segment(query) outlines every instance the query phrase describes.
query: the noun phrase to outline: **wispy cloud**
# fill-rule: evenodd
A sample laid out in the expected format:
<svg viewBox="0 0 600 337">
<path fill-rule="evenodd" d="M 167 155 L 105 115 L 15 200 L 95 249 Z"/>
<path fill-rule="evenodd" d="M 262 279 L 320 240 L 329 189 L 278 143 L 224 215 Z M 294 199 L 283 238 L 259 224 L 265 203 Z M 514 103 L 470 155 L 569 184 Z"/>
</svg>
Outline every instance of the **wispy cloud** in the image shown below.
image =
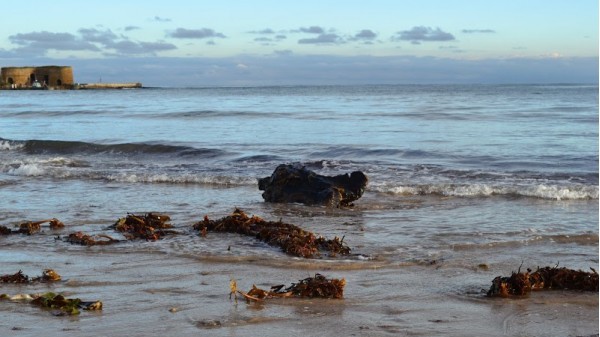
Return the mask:
<svg viewBox="0 0 600 337">
<path fill-rule="evenodd" d="M 325 34 L 320 34 L 316 37 L 312 38 L 306 38 L 298 40 L 299 45 L 300 44 L 340 44 L 345 42 L 342 37 L 334 33 L 323 33 Z"/>
<path fill-rule="evenodd" d="M 275 31 L 273 29 L 269 28 L 266 28 L 261 30 L 255 31 L 251 31 L 247 33 L 253 34 L 268 35 L 276 34 L 275 33 Z"/>
<path fill-rule="evenodd" d="M 419 44 L 422 42 L 430 42 L 451 41 L 456 39 L 451 33 L 445 32 L 438 27 L 434 29 L 430 27 L 420 26 L 416 26 L 411 29 L 403 31 L 399 31 L 396 35 L 392 37 L 392 40 L 399 41 L 410 41 L 414 44 Z"/>
<path fill-rule="evenodd" d="M 496 33 L 496 31 L 491 29 L 464 29 L 460 32 L 467 34 L 482 33 L 484 34 L 495 33 Z"/>
<path fill-rule="evenodd" d="M 218 38 L 227 38 L 224 34 L 217 32 L 212 29 L 208 28 L 194 29 L 178 28 L 173 32 L 169 33 L 168 36 L 173 38 L 192 39 Z"/>
<path fill-rule="evenodd" d="M 157 16 L 156 15 L 153 19 L 152 17 L 152 21 L 159 22 L 170 22 L 173 21 L 169 18 L 165 18 Z"/>
<path fill-rule="evenodd" d="M 15 52 L 20 52 L 45 55 L 48 50 L 82 51 L 101 51 L 98 47 L 89 41 L 79 38 L 75 35 L 70 33 L 57 33 L 45 31 L 38 31 L 40 32 L 20 33 L 9 36 L 9 40 L 14 44 L 19 46 Z"/>
<path fill-rule="evenodd" d="M 293 30 L 291 32 L 296 33 L 300 33 L 319 34 L 324 34 L 325 32 L 324 28 L 323 28 L 319 26 L 311 26 L 309 27 L 300 27 L 299 29 Z"/>
<path fill-rule="evenodd" d="M 163 41 L 149 42 L 140 42 L 131 40 L 125 36 L 119 36 L 108 29 L 101 30 L 96 28 L 82 28 L 77 31 L 77 34 L 65 33 L 57 33 L 45 31 L 25 33 L 21 33 L 9 36 L 9 40 L 18 47 L 10 51 L 17 55 L 37 55 L 41 56 L 45 55 L 50 51 L 88 51 L 101 53 L 105 55 L 154 55 L 156 52 L 177 49 L 175 45 Z"/>
</svg>

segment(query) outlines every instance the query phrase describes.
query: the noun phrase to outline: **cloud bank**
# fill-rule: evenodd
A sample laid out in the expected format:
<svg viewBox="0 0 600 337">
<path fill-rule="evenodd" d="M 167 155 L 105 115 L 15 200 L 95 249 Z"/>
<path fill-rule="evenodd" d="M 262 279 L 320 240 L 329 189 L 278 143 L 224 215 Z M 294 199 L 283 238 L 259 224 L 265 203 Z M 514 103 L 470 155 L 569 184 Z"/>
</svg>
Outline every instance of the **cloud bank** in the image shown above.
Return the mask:
<svg viewBox="0 0 600 337">
<path fill-rule="evenodd" d="M 133 58 L 113 58 L 89 60 L 69 60 L 62 62 L 55 60 L 38 60 L 38 64 L 68 64 L 74 67 L 76 82 L 94 82 L 101 77 L 105 82 L 139 81 L 148 86 L 181 87 L 218 86 L 310 85 L 397 84 L 494 84 L 503 83 L 514 84 L 537 83 L 598 83 L 598 57 L 585 58 L 503 59 L 492 59 L 472 61 L 443 58 L 406 56 L 393 57 L 354 56 L 350 57 L 320 55 L 300 56 L 284 51 L 270 56 L 239 56 L 223 58 L 175 58 L 155 57 Z"/>
<path fill-rule="evenodd" d="M 18 47 L 8 51 L 1 51 L 0 56 L 7 57 L 29 57 L 44 56 L 53 51 L 67 52 L 72 51 L 85 51 L 101 53 L 106 56 L 133 55 L 154 55 L 158 52 L 177 49 L 176 45 L 162 41 L 147 42 L 143 41 L 134 41 L 126 37 L 117 35 L 109 29 L 102 30 L 95 28 L 82 28 L 77 31 L 77 34 L 65 33 L 56 33 L 44 31 L 25 33 L 21 33 L 9 36 L 9 40 Z"/>
</svg>

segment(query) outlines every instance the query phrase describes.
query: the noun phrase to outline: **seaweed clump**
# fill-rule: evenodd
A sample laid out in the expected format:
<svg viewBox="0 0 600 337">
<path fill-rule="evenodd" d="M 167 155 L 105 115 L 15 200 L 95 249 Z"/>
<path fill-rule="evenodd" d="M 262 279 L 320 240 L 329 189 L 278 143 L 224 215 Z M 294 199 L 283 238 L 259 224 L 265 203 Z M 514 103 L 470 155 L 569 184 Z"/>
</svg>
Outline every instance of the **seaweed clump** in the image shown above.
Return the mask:
<svg viewBox="0 0 600 337">
<path fill-rule="evenodd" d="M 144 239 L 148 241 L 155 241 L 168 234 L 176 233 L 169 229 L 173 227 L 170 223 L 169 225 L 170 218 L 168 215 L 156 213 L 148 213 L 144 215 L 129 214 L 124 218 L 118 219 L 116 223 L 108 228 L 110 228 L 122 233 L 128 240 L 137 239 Z"/>
<path fill-rule="evenodd" d="M 108 235 L 100 234 L 96 236 L 92 236 L 84 233 L 80 231 L 73 233 L 69 234 L 66 241 L 73 244 L 77 244 L 86 246 L 103 245 L 113 244 L 114 243 L 119 242 L 119 240 L 114 239 Z M 102 238 L 107 239 L 102 241 Z"/>
<path fill-rule="evenodd" d="M 51 313 L 56 316 L 77 315 L 80 313 L 79 309 L 88 310 L 102 310 L 102 302 L 98 301 L 88 302 L 81 301 L 79 298 L 69 299 L 60 294 L 55 294 L 49 291 L 48 293 L 42 294 L 34 298 L 31 303 L 44 308 L 54 309 L 55 310 Z"/>
<path fill-rule="evenodd" d="M 52 282 L 61 280 L 61 276 L 58 273 L 51 269 L 45 269 L 42 273 L 42 275 L 37 277 L 31 278 L 23 273 L 21 269 L 16 274 L 8 274 L 0 276 L 0 283 L 26 284 L 37 282 Z"/>
<path fill-rule="evenodd" d="M 592 272 L 586 272 L 579 270 L 575 270 L 557 267 L 550 267 L 538 268 L 534 273 L 529 269 L 525 272 L 513 272 L 510 277 L 504 277 L 498 276 L 492 281 L 492 285 L 487 293 L 487 297 L 499 297 L 522 296 L 526 295 L 533 290 L 573 290 L 598 292 L 599 288 L 599 283 L 598 273 L 591 267 Z"/>
<path fill-rule="evenodd" d="M 5 226 L 0 226 L 0 235 L 22 234 L 31 235 L 41 231 L 41 225 L 47 222 L 49 223 L 49 228 L 54 230 L 55 229 L 60 229 L 64 227 L 64 224 L 56 218 L 51 218 L 53 219 L 49 219 L 38 221 L 29 221 L 22 223 L 18 225 L 18 229 L 14 230 L 9 228 Z"/>
<path fill-rule="evenodd" d="M 153 212 L 142 215 L 128 214 L 125 218 L 120 218 L 112 225 L 107 228 L 122 233 L 127 240 L 142 239 L 149 241 L 156 241 L 168 234 L 176 234 L 176 231 L 169 229 L 173 227 L 169 222 L 171 218 L 167 215 Z M 116 243 L 122 241 L 113 238 L 105 234 L 100 234 L 93 236 L 79 231 L 68 235 L 66 241 L 72 243 L 86 246 L 105 245 Z"/>
<path fill-rule="evenodd" d="M 255 215 L 250 217 L 241 210 L 236 208 L 232 214 L 217 220 L 210 220 L 206 215 L 202 221 L 193 224 L 193 228 L 205 236 L 207 231 L 237 233 L 254 237 L 271 245 L 280 247 L 286 253 L 290 255 L 307 258 L 313 258 L 321 255 L 322 251 L 328 252 L 330 256 L 350 254 L 350 248 L 344 243 L 342 238 L 327 239 L 304 230 L 297 226 L 279 221 L 266 221 Z"/>
<path fill-rule="evenodd" d="M 0 299 L 6 299 L 16 301 L 26 301 L 34 305 L 44 308 L 53 310 L 50 312 L 56 316 L 77 315 L 80 313 L 80 309 L 87 310 L 102 310 L 103 305 L 101 301 L 84 302 L 78 298 L 71 299 L 67 298 L 60 294 L 56 294 L 52 292 L 48 292 L 43 294 L 19 294 L 12 296 L 4 294 L 0 295 Z"/>
<path fill-rule="evenodd" d="M 229 296 L 239 294 L 248 300 L 259 301 L 270 298 L 294 297 L 297 298 L 319 298 L 342 299 L 344 288 L 346 284 L 345 279 L 328 279 L 324 276 L 318 273 L 313 277 L 309 277 L 299 281 L 284 289 L 283 285 L 272 286 L 269 291 L 258 288 L 254 284 L 251 290 L 245 293 L 237 289 L 236 281 L 232 280 L 230 284 L 231 291 Z"/>
</svg>

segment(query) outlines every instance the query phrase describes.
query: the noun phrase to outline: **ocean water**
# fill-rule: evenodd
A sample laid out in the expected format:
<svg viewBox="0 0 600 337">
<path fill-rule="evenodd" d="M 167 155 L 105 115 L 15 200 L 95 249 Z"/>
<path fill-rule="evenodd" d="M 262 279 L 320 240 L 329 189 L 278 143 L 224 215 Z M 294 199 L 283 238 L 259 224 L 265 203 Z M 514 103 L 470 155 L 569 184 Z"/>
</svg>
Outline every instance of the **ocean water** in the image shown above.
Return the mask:
<svg viewBox="0 0 600 337">
<path fill-rule="evenodd" d="M 100 331 L 133 336 L 167 335 L 287 335 L 332 336 L 342 335 L 503 336 L 585 336 L 598 334 L 598 294 L 563 291 L 537 292 L 524 299 L 488 299 L 484 295 L 494 277 L 521 269 L 557 265 L 581 270 L 598 269 L 598 85 L 390 85 L 382 86 L 316 86 L 213 88 L 157 88 L 105 91 L 0 91 L 0 224 L 5 226 L 55 217 L 66 223 L 66 229 L 29 236 L 0 236 L 0 275 L 21 270 L 33 277 L 46 268 L 56 269 L 66 280 L 55 285 L 1 286 L 0 293 L 58 291 L 84 299 L 104 301 L 102 313 L 84 313 L 75 318 L 58 318 L 36 308 L 0 301 L 0 335 L 38 336 L 95 335 Z M 352 249 L 351 257 L 301 259 L 285 255 L 276 248 L 239 235 L 211 233 L 202 239 L 189 228 L 206 215 L 216 220 L 238 208 L 269 220 L 282 220 L 327 237 L 341 236 Z M 332 175 L 361 170 L 370 178 L 367 190 L 351 209 L 332 209 L 294 204 L 265 204 L 256 183 L 283 163 L 299 163 L 321 174 Z M 105 228 L 127 214 L 151 211 L 167 213 L 181 234 L 155 242 L 127 242 L 105 247 L 76 247 L 59 238 L 75 231 L 115 235 Z M 260 304 L 229 301 L 229 281 L 234 278 L 241 290 L 295 282 L 317 273 L 347 280 L 344 300 L 273 300 Z"/>
</svg>

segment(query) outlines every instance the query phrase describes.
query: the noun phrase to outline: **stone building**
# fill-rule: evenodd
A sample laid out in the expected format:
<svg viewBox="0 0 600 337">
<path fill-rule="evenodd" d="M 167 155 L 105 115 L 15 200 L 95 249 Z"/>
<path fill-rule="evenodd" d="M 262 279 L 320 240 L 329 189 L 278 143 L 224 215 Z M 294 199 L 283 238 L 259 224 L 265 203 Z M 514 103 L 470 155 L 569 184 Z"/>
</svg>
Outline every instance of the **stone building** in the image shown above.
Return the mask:
<svg viewBox="0 0 600 337">
<path fill-rule="evenodd" d="M 62 89 L 72 88 L 74 83 L 72 67 L 68 66 L 42 66 L 40 67 L 3 67 L 0 71 L 0 84 L 6 88 L 30 88 L 38 86 L 38 82 L 43 87 Z"/>
</svg>

